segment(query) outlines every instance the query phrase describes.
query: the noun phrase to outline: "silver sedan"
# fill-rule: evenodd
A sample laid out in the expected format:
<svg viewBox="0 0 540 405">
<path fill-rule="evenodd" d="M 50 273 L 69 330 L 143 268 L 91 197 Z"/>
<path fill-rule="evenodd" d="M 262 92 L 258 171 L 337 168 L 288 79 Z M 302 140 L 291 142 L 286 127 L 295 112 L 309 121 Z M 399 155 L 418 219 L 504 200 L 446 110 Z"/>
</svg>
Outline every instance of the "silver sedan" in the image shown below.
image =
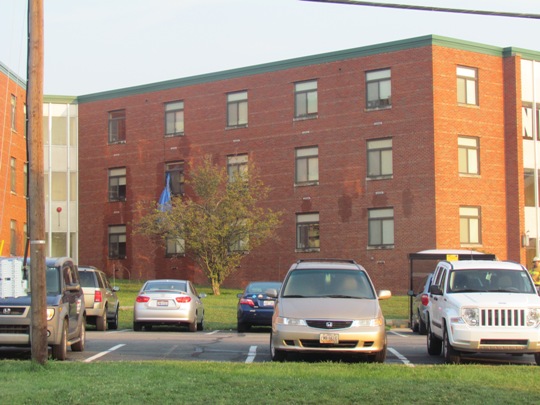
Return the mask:
<svg viewBox="0 0 540 405">
<path fill-rule="evenodd" d="M 187 280 L 179 280 L 163 279 L 161 280 L 150 280 L 145 283 L 139 292 L 134 305 L 134 310 L 133 329 L 136 331 L 141 331 L 144 325 L 145 330 L 150 330 L 153 325 L 188 325 L 190 333 L 198 330 L 203 330 L 204 316 L 204 307 L 201 299 L 207 296 L 203 293 L 199 294 L 191 282 Z"/>
</svg>

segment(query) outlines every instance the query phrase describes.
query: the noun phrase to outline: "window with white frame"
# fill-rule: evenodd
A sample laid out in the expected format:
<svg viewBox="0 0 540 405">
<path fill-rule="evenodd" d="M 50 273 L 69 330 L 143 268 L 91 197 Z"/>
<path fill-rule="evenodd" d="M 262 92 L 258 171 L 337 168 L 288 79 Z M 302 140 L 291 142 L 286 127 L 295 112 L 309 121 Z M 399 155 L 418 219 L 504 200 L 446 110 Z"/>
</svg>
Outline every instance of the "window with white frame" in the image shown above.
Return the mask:
<svg viewBox="0 0 540 405">
<path fill-rule="evenodd" d="M 295 83 L 295 118 L 308 118 L 315 117 L 318 112 L 318 105 L 317 84 L 316 80 Z"/>
<path fill-rule="evenodd" d="M 391 69 L 379 69 L 381 70 L 370 71 L 365 73 L 366 81 L 366 105 L 367 109 L 385 108 L 391 106 Z"/>
<path fill-rule="evenodd" d="M 457 66 L 457 98 L 459 104 L 474 105 L 478 105 L 478 72 L 476 68 L 465 67 L 461 66 Z"/>
<path fill-rule="evenodd" d="M 126 225 L 113 225 L 108 227 L 108 235 L 109 259 L 122 259 L 126 258 Z"/>
<path fill-rule="evenodd" d="M 319 167 L 318 146 L 313 146 L 309 147 L 295 148 L 295 184 L 300 185 L 317 184 L 319 180 Z"/>
<path fill-rule="evenodd" d="M 185 182 L 184 175 L 184 161 L 176 161 L 174 162 L 170 162 L 165 164 L 165 170 L 164 185 L 168 174 L 170 177 L 170 191 L 172 195 L 183 195 Z"/>
<path fill-rule="evenodd" d="M 479 161 L 479 138 L 474 137 L 458 136 L 458 169 L 460 174 L 476 175 L 480 174 Z"/>
<path fill-rule="evenodd" d="M 470 206 L 463 206 L 459 208 L 460 222 L 460 244 L 481 244 L 481 212 L 480 207 Z"/>
<path fill-rule="evenodd" d="M 391 177 L 393 174 L 393 165 L 392 138 L 383 139 L 367 140 L 367 177 L 370 178 Z"/>
<path fill-rule="evenodd" d="M 320 248 L 319 225 L 319 213 L 303 213 L 296 215 L 296 246 L 297 250 L 312 250 Z"/>
<path fill-rule="evenodd" d="M 126 170 L 125 166 L 120 168 L 114 168 L 108 170 L 108 181 L 109 197 L 109 201 L 126 201 Z"/>
<path fill-rule="evenodd" d="M 120 143 L 125 142 L 126 138 L 126 117 L 125 110 L 118 110 L 109 112 L 109 120 L 108 124 L 109 130 L 109 143 Z"/>
<path fill-rule="evenodd" d="M 165 104 L 165 135 L 167 136 L 184 135 L 184 101 L 176 101 L 174 102 L 170 102 Z"/>
<path fill-rule="evenodd" d="M 248 91 L 242 91 L 227 94 L 227 127 L 240 127 L 247 126 L 248 122 Z"/>
<path fill-rule="evenodd" d="M 371 247 L 389 247 L 394 245 L 394 208 L 379 208 L 377 209 L 368 209 L 368 245 Z"/>
<path fill-rule="evenodd" d="M 166 257 L 183 256 L 185 253 L 185 240 L 180 238 L 166 238 L 165 242 L 166 246 Z"/>
<path fill-rule="evenodd" d="M 230 183 L 236 179 L 240 179 L 247 175 L 248 169 L 248 154 L 239 154 L 241 155 L 227 156 L 227 169 L 229 181 Z"/>
</svg>

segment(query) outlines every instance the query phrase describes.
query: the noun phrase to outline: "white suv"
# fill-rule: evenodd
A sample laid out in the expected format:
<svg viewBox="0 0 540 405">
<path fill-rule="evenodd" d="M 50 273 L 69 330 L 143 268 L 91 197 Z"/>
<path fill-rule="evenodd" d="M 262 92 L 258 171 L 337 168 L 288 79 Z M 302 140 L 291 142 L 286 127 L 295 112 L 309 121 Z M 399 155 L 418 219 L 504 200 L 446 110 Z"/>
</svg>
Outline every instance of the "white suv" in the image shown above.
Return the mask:
<svg viewBox="0 0 540 405">
<path fill-rule="evenodd" d="M 528 272 L 521 264 L 497 261 L 464 260 L 462 261 L 441 261 L 437 266 L 429 289 L 427 350 L 430 355 L 440 355 L 442 351 L 447 363 L 460 363 L 462 352 L 479 353 L 534 354 L 536 363 L 540 366 L 540 299 Z"/>
</svg>

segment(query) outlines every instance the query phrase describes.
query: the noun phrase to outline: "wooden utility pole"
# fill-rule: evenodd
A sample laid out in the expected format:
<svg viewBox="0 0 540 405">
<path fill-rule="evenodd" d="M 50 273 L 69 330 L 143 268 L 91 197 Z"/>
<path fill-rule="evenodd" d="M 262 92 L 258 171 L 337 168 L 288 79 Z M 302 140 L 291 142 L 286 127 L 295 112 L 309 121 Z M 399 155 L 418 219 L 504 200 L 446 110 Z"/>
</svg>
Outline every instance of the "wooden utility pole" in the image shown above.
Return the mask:
<svg viewBox="0 0 540 405">
<path fill-rule="evenodd" d="M 46 307 L 47 309 L 46 296 L 45 228 L 44 180 L 43 137 L 42 131 L 43 111 L 44 44 L 43 35 L 43 0 L 28 0 L 28 40 L 27 101 L 29 174 L 28 190 L 29 202 L 28 216 L 30 245 L 31 311 L 31 348 L 32 360 L 41 364 L 45 364 L 48 357 Z"/>
</svg>

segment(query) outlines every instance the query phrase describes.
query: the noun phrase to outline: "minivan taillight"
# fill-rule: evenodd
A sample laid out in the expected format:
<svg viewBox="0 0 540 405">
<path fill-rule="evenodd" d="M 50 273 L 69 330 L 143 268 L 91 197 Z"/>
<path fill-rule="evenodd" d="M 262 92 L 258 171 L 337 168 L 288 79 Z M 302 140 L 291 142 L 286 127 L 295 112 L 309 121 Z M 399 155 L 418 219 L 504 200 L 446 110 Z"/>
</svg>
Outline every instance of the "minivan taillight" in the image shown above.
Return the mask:
<svg viewBox="0 0 540 405">
<path fill-rule="evenodd" d="M 427 306 L 429 302 L 429 295 L 427 294 L 422 294 L 421 298 L 421 302 L 423 306 Z"/>
<path fill-rule="evenodd" d="M 98 290 L 96 290 L 94 296 L 94 302 L 102 302 L 102 292 Z"/>
</svg>

